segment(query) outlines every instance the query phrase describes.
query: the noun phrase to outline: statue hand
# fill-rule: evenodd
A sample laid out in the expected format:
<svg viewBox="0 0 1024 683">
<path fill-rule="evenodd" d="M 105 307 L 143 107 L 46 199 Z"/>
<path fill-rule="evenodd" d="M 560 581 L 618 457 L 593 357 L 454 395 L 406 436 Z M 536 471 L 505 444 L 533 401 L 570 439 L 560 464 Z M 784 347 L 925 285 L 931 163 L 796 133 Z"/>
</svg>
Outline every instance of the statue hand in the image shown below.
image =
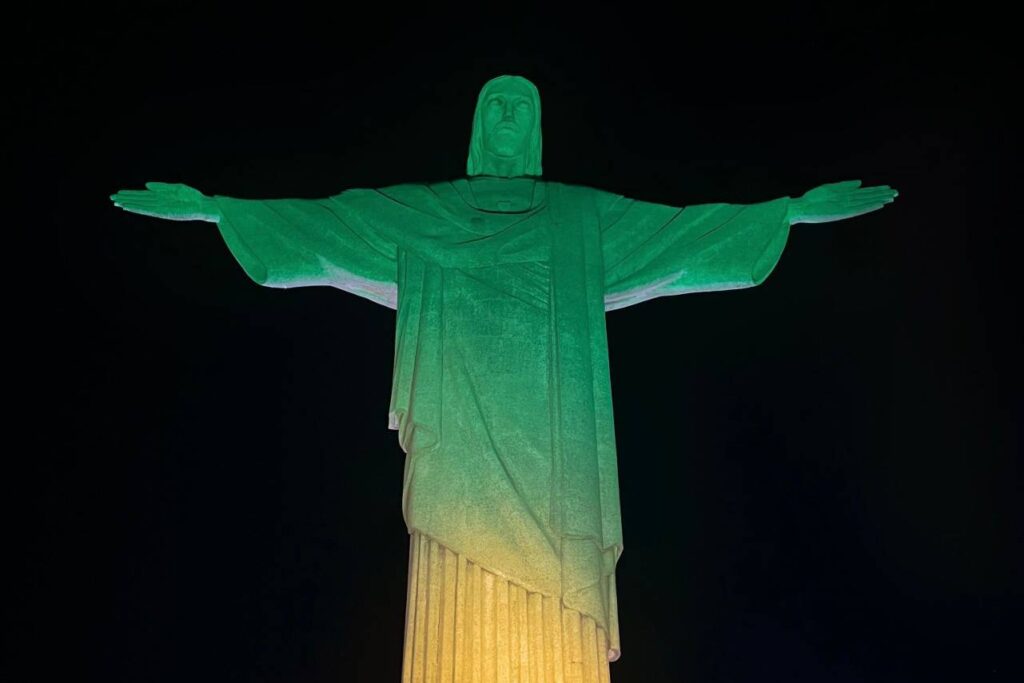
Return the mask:
<svg viewBox="0 0 1024 683">
<path fill-rule="evenodd" d="M 886 185 L 861 188 L 859 179 L 821 185 L 809 191 L 799 198 L 791 201 L 789 209 L 789 219 L 791 224 L 800 223 L 821 223 L 841 220 L 877 210 L 894 200 L 898 192 Z"/>
<path fill-rule="evenodd" d="M 183 184 L 155 182 L 146 182 L 146 190 L 122 190 L 110 196 L 115 205 L 128 211 L 170 220 L 187 221 L 197 220 L 213 222 L 219 221 L 220 215 L 215 202 L 194 188 Z"/>
</svg>

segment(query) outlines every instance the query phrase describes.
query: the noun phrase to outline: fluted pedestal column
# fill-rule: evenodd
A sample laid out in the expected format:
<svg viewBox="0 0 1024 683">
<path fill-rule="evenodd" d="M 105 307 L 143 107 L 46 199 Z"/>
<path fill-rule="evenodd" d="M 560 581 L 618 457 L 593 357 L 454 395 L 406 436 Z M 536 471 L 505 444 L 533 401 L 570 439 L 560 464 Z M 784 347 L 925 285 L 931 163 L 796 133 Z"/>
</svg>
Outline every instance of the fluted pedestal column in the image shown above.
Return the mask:
<svg viewBox="0 0 1024 683">
<path fill-rule="evenodd" d="M 470 561 L 432 539 L 414 531 L 411 538 L 403 672 L 402 683 L 610 683 L 608 655 L 609 643 L 605 631 L 592 618 L 562 606 L 560 598 L 528 591 L 511 580 L 498 575 Z"/>
</svg>

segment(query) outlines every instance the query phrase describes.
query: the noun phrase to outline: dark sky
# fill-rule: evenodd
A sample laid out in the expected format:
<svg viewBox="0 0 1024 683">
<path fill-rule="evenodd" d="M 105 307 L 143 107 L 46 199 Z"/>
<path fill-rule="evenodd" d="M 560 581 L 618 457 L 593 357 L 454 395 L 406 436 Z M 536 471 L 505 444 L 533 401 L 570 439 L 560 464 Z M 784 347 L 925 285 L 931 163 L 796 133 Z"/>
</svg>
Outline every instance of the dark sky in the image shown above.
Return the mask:
<svg viewBox="0 0 1024 683">
<path fill-rule="evenodd" d="M 844 222 L 795 226 L 776 271 L 755 289 L 658 299 L 608 316 L 625 546 L 618 573 L 623 659 L 612 665 L 613 682 L 746 682 L 1020 681 L 1022 623 L 1021 427 L 1019 257 L 1019 135 L 1009 104 L 1020 81 L 1008 19 L 968 4 L 956 15 L 924 3 L 896 9 L 848 3 L 788 9 L 710 3 L 654 12 L 626 2 L 569 14 L 518 2 L 458 11 L 432 6 L 402 13 L 389 3 L 332 12 L 287 3 L 272 11 L 212 9 L 208 3 L 146 3 L 146 8 L 41 16 L 7 28 L 24 41 L 13 71 L 14 151 L 24 182 L 9 230 L 28 233 L 39 244 L 9 255 L 27 272 L 10 290 L 31 332 L 8 374 L 31 373 L 24 391 L 26 455 L 10 455 L 11 547 L 19 571 L 7 662 L 32 666 L 16 680 L 261 682 L 399 681 L 409 541 L 400 508 L 403 455 L 387 424 L 394 312 L 333 288 L 274 290 L 248 280 L 211 224 L 164 222 L 116 210 L 107 195 L 152 180 L 188 183 L 206 193 L 246 198 L 323 197 L 347 189 L 463 175 L 473 106 L 482 82 L 504 72 L 529 77 L 543 96 L 544 176 L 677 206 L 710 202 L 754 203 L 846 179 L 894 186 L 901 196 L 884 210 Z"/>
</svg>

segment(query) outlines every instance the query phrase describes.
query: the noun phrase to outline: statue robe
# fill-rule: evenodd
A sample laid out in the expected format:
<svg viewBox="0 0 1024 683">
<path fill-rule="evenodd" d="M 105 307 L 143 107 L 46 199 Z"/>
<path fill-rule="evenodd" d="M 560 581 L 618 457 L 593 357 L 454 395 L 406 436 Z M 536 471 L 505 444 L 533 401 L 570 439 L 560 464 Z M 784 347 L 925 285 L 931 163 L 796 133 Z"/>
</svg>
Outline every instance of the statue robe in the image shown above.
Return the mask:
<svg viewBox="0 0 1024 683">
<path fill-rule="evenodd" d="M 610 660 L 620 653 L 614 571 L 623 548 L 604 312 L 661 296 L 754 286 L 767 278 L 781 255 L 789 232 L 787 197 L 753 205 L 707 204 L 679 208 L 646 202 L 591 188 L 524 178 L 489 180 L 508 183 L 510 197 L 530 183 L 530 198 L 523 206 L 483 206 L 475 200 L 470 180 L 349 190 L 325 199 L 245 200 L 216 196 L 223 217 L 218 226 L 231 252 L 254 282 L 269 287 L 333 286 L 397 310 L 395 359 L 389 422 L 407 456 L 401 505 L 407 526 L 526 589 L 559 598 L 563 605 L 593 618 L 607 633 Z"/>
</svg>

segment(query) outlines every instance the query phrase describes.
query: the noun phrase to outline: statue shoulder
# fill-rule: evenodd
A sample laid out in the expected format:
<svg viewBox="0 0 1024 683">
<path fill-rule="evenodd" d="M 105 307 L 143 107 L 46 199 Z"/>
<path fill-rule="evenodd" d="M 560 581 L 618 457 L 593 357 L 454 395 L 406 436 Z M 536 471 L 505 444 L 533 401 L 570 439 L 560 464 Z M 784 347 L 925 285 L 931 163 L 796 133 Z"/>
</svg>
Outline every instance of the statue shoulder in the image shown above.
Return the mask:
<svg viewBox="0 0 1024 683">
<path fill-rule="evenodd" d="M 375 187 L 360 187 L 346 189 L 331 197 L 343 203 L 368 203 L 380 206 L 381 201 L 395 203 L 418 208 L 428 206 L 437 201 L 436 183 L 404 183 Z"/>
</svg>

